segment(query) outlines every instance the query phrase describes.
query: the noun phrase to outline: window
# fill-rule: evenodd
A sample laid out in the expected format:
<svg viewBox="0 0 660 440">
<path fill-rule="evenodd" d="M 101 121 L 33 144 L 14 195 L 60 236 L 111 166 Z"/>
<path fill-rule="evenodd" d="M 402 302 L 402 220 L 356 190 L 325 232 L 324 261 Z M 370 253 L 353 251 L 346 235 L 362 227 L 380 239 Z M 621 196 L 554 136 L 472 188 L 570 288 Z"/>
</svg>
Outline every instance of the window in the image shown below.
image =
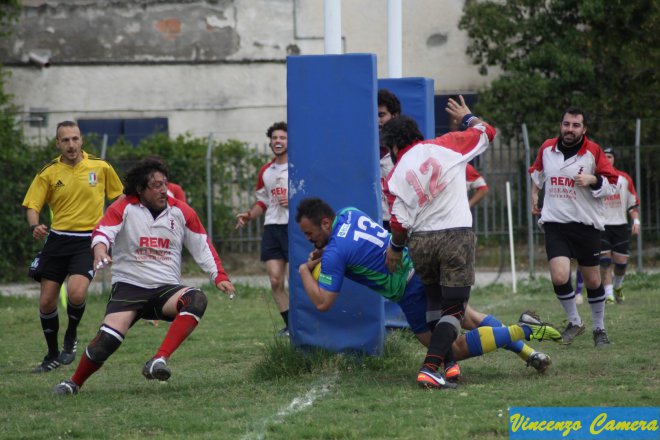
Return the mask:
<svg viewBox="0 0 660 440">
<path fill-rule="evenodd" d="M 106 134 L 108 135 L 108 145 L 114 145 L 122 135 L 132 145 L 137 145 L 141 140 L 156 133 L 168 133 L 168 118 L 138 118 L 136 119 L 80 119 L 77 121 L 83 136 L 91 134 L 96 134 L 101 137 Z"/>
</svg>

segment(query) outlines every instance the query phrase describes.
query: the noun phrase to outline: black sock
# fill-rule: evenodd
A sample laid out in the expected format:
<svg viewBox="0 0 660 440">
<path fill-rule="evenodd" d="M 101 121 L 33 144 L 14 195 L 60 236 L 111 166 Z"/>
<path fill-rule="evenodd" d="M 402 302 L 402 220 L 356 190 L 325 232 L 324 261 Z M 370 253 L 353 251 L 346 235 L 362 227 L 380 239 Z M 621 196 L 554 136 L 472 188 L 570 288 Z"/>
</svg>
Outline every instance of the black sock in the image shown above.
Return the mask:
<svg viewBox="0 0 660 440">
<path fill-rule="evenodd" d="M 288 327 L 288 316 L 289 310 L 287 310 L 285 311 L 280 313 L 285 323 L 285 326 Z"/>
<path fill-rule="evenodd" d="M 448 352 L 451 359 L 453 359 L 453 354 L 451 351 L 452 344 L 456 337 L 456 330 L 454 326 L 447 322 L 439 322 L 437 326 L 434 328 L 426 357 L 424 361 L 424 365 L 432 369 L 437 371 L 438 367 L 444 362 Z"/>
<path fill-rule="evenodd" d="M 68 326 L 65 334 L 65 338 L 71 340 L 76 338 L 77 334 L 77 328 L 81 320 L 85 310 L 86 303 L 84 302 L 79 305 L 75 305 L 68 301 L 67 302 Z"/>
<path fill-rule="evenodd" d="M 48 349 L 48 356 L 52 358 L 59 355 L 58 341 L 59 321 L 58 312 L 57 309 L 53 312 L 45 314 L 40 311 L 40 316 L 41 324 Z"/>
</svg>

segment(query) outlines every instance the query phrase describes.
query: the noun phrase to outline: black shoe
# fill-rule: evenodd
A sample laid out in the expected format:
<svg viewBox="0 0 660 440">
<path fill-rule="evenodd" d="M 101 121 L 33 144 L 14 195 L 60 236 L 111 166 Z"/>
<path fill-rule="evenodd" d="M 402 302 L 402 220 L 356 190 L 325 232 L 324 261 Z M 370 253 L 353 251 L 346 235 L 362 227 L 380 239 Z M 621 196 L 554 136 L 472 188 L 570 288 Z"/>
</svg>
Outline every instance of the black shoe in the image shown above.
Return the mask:
<svg viewBox="0 0 660 440">
<path fill-rule="evenodd" d="M 585 330 L 584 323 L 577 325 L 573 324 L 569 322 L 565 330 L 561 333 L 564 346 L 571 344 L 574 338 L 582 334 Z"/>
<path fill-rule="evenodd" d="M 77 346 L 78 340 L 76 339 L 71 340 L 65 337 L 62 350 L 60 353 L 59 359 L 60 363 L 64 365 L 68 365 L 72 363 L 76 358 Z"/>
<path fill-rule="evenodd" d="M 59 360 L 59 355 L 53 356 L 55 357 L 50 357 L 46 355 L 40 365 L 36 367 L 33 371 L 33 373 L 38 374 L 46 373 L 58 368 L 62 365 Z"/>
<path fill-rule="evenodd" d="M 153 358 L 146 362 L 142 372 L 143 376 L 149 380 L 156 379 L 160 381 L 166 381 L 171 377 L 171 372 L 167 365 L 166 359 L 163 357 L 156 357 L 158 358 Z"/>
<path fill-rule="evenodd" d="M 595 345 L 596 348 L 600 348 L 608 346 L 610 342 L 606 333 L 604 329 L 597 329 L 593 331 L 593 338 Z"/>
<path fill-rule="evenodd" d="M 58 384 L 53 387 L 53 393 L 57 395 L 73 395 L 77 394 L 79 390 L 79 386 L 70 380 L 63 380 Z"/>
<path fill-rule="evenodd" d="M 278 338 L 279 337 L 286 337 L 286 338 L 290 337 L 290 332 L 288 326 L 283 328 L 277 333 Z"/>
</svg>

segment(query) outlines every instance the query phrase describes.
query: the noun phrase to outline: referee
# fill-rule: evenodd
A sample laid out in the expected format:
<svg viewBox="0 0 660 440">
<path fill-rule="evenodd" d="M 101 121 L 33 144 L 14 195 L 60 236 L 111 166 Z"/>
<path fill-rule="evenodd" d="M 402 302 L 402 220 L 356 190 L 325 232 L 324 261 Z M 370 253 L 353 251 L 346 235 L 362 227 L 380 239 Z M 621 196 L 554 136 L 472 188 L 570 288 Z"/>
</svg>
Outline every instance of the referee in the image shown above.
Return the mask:
<svg viewBox="0 0 660 440">
<path fill-rule="evenodd" d="M 23 202 L 32 236 L 36 240 L 46 239 L 43 249 L 34 259 L 29 270 L 29 276 L 40 283 L 39 313 L 48 351 L 42 362 L 33 371 L 38 374 L 51 371 L 63 364 L 70 364 L 75 359 L 77 346 L 77 328 L 84 313 L 87 290 L 94 275 L 93 256 L 90 250 L 92 231 L 102 216 L 105 198 L 114 199 L 122 194 L 123 186 L 115 170 L 105 161 L 82 151 L 83 140 L 79 128 L 74 121 L 59 122 L 56 131 L 56 145 L 61 154 L 41 169 L 32 182 Z M 58 344 L 59 321 L 58 310 L 58 298 L 61 286 L 68 275 L 67 306 L 68 324 L 61 353 Z M 46 204 L 52 212 L 52 222 L 50 227 L 40 222 L 40 212 Z"/>
</svg>

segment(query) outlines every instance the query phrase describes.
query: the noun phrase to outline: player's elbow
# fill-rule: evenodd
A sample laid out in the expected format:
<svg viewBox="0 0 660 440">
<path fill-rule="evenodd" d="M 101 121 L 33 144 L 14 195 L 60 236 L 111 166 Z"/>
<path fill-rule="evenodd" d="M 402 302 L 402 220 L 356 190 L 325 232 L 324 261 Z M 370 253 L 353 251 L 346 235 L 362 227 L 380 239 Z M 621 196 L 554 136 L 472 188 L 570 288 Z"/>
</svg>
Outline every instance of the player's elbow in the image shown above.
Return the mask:
<svg viewBox="0 0 660 440">
<path fill-rule="evenodd" d="M 316 308 L 319 312 L 326 312 L 331 309 L 332 304 L 327 302 L 322 302 L 315 304 Z"/>
</svg>

